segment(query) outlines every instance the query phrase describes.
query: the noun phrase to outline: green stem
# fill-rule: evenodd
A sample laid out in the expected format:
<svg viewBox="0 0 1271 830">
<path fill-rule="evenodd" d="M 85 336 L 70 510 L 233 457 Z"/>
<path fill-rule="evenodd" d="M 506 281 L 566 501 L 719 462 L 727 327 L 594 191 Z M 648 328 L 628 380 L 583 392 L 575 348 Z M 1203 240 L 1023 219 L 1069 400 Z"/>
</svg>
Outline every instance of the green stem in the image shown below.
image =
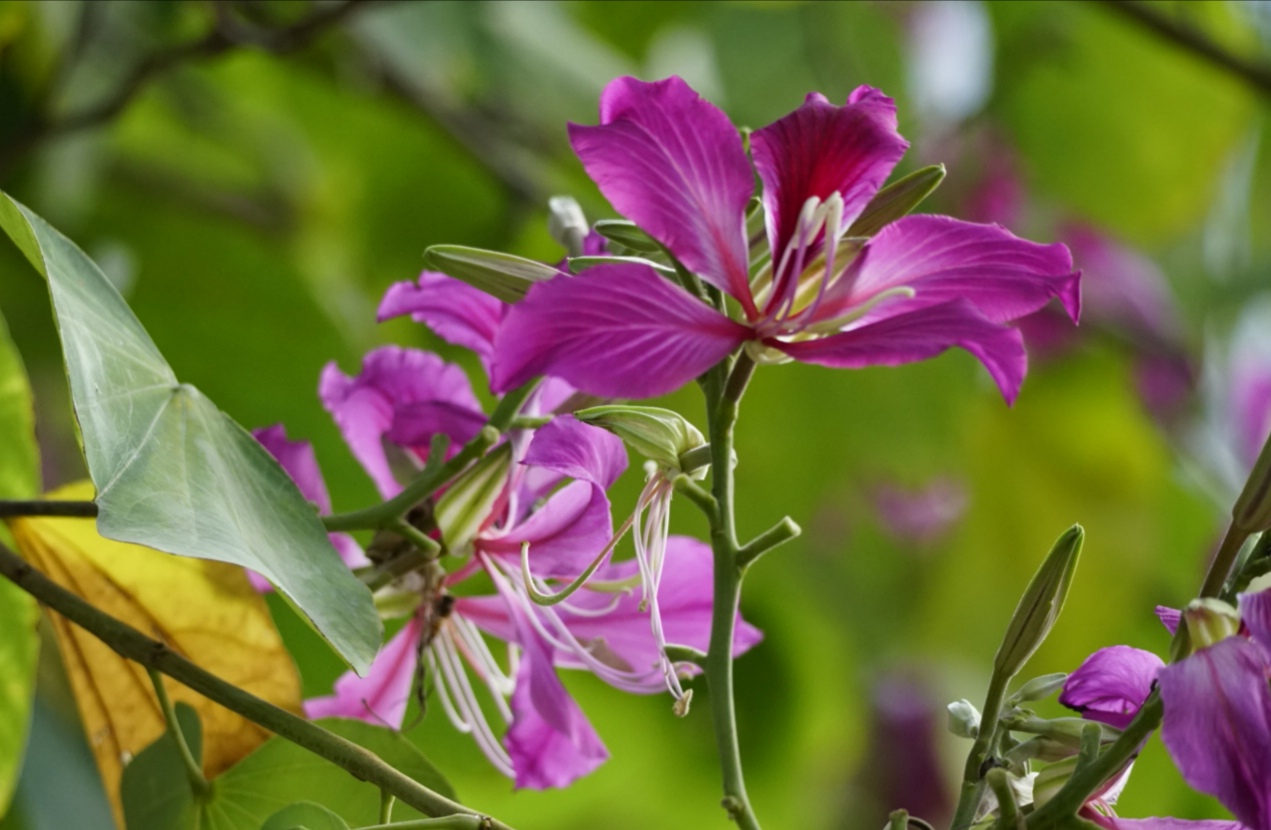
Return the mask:
<svg viewBox="0 0 1271 830">
<path fill-rule="evenodd" d="M 360 830 L 484 830 L 489 826 L 482 817 L 471 815 L 456 815 L 445 817 L 371 826 Z"/>
<path fill-rule="evenodd" d="M 510 830 L 508 825 L 484 816 L 433 791 L 397 770 L 369 751 L 275 705 L 259 698 L 217 677 L 123 622 L 104 613 L 47 578 L 6 547 L 0 543 L 0 574 L 43 604 L 96 637 L 121 656 L 170 677 L 216 703 L 337 765 L 357 778 L 388 792 L 415 809 L 432 816 L 466 815 L 485 821 L 490 830 Z"/>
<path fill-rule="evenodd" d="M 1146 700 L 1136 716 L 1114 743 L 1093 760 L 1078 767 L 1071 778 L 1053 798 L 1028 817 L 1027 826 L 1030 830 L 1055 830 L 1070 825 L 1072 818 L 1097 790 L 1135 758 L 1143 741 L 1160 725 L 1163 715 L 1163 707 L 1158 693 L 1154 691 Z"/>
<path fill-rule="evenodd" d="M 153 685 L 159 705 L 169 732 L 177 747 L 183 763 L 191 789 L 196 801 L 204 799 L 210 792 L 210 784 L 204 776 L 201 764 L 195 757 L 180 726 L 172 703 L 166 689 L 162 675 L 152 667 L 146 668 Z"/>
<path fill-rule="evenodd" d="M 1021 827 L 1021 818 L 1017 801 L 1009 782 L 1006 770 L 998 768 L 989 771 L 985 778 L 988 785 L 992 790 L 997 799 L 999 807 L 999 815 L 996 827 L 1002 830 L 1016 830 Z"/>
<path fill-rule="evenodd" d="M 957 830 L 971 826 L 983 796 L 985 784 L 982 768 L 991 748 L 998 729 L 1001 710 L 1009 678 L 995 670 L 991 677 L 982 712 L 978 735 L 968 756 L 964 771 L 959 801 L 951 827 Z"/>
<path fill-rule="evenodd" d="M 1228 528 L 1218 551 L 1210 565 L 1201 589 L 1200 597 L 1217 597 L 1227 579 L 1232 565 L 1249 534 L 1245 531 L 1239 530 L 1233 522 Z"/>
<path fill-rule="evenodd" d="M 673 481 L 675 489 L 688 498 L 702 511 L 709 521 L 714 521 L 717 516 L 717 504 L 715 498 L 685 474 L 678 474 Z"/>
<path fill-rule="evenodd" d="M 442 551 L 440 543 L 430 537 L 422 531 L 404 519 L 398 518 L 388 526 L 417 548 L 426 559 L 435 559 Z"/>
<path fill-rule="evenodd" d="M 749 542 L 738 551 L 737 561 L 740 567 L 745 568 L 769 551 L 781 545 L 798 537 L 802 533 L 799 525 L 787 516 L 771 528 Z"/>
<path fill-rule="evenodd" d="M 712 489 L 717 508 L 711 522 L 711 540 L 714 559 L 714 592 L 711 633 L 706 662 L 706 673 L 725 794 L 723 802 L 731 817 L 742 830 L 759 830 L 760 826 L 747 797 L 736 727 L 733 672 L 733 646 L 743 571 L 738 562 L 739 545 L 736 538 L 732 460 L 734 433 L 741 398 L 756 365 L 744 353 L 737 358 L 725 382 L 721 384 L 722 374 L 729 371 L 729 360 L 712 370 L 713 377 L 706 382 L 712 464 Z M 723 388 L 717 398 L 708 393 Z"/>
<path fill-rule="evenodd" d="M 381 804 L 379 814 L 379 822 L 383 825 L 387 825 L 391 823 L 394 804 L 396 799 L 392 794 L 385 791 L 381 791 Z"/>
<path fill-rule="evenodd" d="M 888 830 L 908 830 L 909 822 L 908 812 L 902 809 L 892 812 L 889 817 Z"/>
</svg>

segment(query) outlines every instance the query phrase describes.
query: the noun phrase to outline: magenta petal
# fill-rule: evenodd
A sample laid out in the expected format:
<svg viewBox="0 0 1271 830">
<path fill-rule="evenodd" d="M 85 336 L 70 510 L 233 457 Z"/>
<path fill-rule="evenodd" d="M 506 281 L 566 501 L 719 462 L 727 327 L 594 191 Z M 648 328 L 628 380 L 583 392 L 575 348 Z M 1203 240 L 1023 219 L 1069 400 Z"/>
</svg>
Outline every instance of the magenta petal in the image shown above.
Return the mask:
<svg viewBox="0 0 1271 830">
<path fill-rule="evenodd" d="M 481 550 L 488 553 L 514 557 L 519 564 L 522 542 L 530 543 L 529 556 L 532 574 L 539 578 L 560 577 L 572 579 L 584 570 L 612 537 L 612 522 L 609 502 L 602 489 L 587 481 L 575 481 L 553 494 L 542 507 L 498 538 L 477 540 Z"/>
<path fill-rule="evenodd" d="M 1241 594 L 1239 598 L 1239 610 L 1242 623 L 1248 630 L 1253 639 L 1261 645 L 1271 656 L 1271 588 L 1260 592 Z"/>
<path fill-rule="evenodd" d="M 754 188 L 753 176 L 738 132 L 723 112 L 702 98 L 677 76 L 651 84 L 626 76 L 612 81 L 601 96 L 599 126 L 568 125 L 571 143 L 588 174 L 619 213 L 627 217 L 669 248 L 684 265 L 746 304 L 750 304 L 744 214 Z"/>
<path fill-rule="evenodd" d="M 549 469 L 574 479 L 591 482 L 607 490 L 626 469 L 628 462 L 627 454 L 621 439 L 604 429 L 580 422 L 572 414 L 555 418 L 545 426 L 536 431 L 522 464 Z"/>
<path fill-rule="evenodd" d="M 1027 370 L 1027 358 L 1019 331 L 988 320 L 968 300 L 962 299 L 885 318 L 844 332 L 819 339 L 789 343 L 772 340 L 767 343 L 800 361 L 837 368 L 859 368 L 876 365 L 895 366 L 933 357 L 952 346 L 958 346 L 972 353 L 984 364 L 1008 403 L 1013 403 Z"/>
<path fill-rule="evenodd" d="M 466 443 L 476 436 L 485 425 L 487 419 L 479 409 L 472 409 L 466 404 L 457 404 L 446 401 L 421 401 L 403 404 L 395 408 L 391 424 L 386 436 L 391 442 L 408 447 L 427 447 L 434 435 L 445 434 L 451 439 L 452 449 Z"/>
<path fill-rule="evenodd" d="M 316 505 L 320 514 L 328 514 L 331 510 L 331 501 L 311 444 L 306 441 L 292 441 L 287 438 L 285 425 L 280 424 L 252 431 L 252 435 L 279 463 L 296 484 L 305 498 Z"/>
<path fill-rule="evenodd" d="M 1093 809 L 1086 808 L 1079 815 L 1098 826 L 1112 830 L 1246 830 L 1239 822 L 1220 820 L 1195 820 L 1161 817 L 1134 819 L 1104 815 Z"/>
<path fill-rule="evenodd" d="M 511 702 L 514 717 L 503 741 L 513 763 L 516 787 L 533 789 L 562 788 L 592 771 L 609 757 L 608 752 L 586 717 L 556 675 L 550 648 L 536 632 L 522 609 L 509 600 L 508 604 L 516 632 L 516 641 L 523 649 Z"/>
<path fill-rule="evenodd" d="M 331 717 L 351 718 L 400 729 L 410 697 L 416 670 L 416 663 L 422 627 L 420 619 L 416 617 L 386 644 L 374 661 L 366 678 L 360 678 L 348 671 L 336 681 L 333 696 L 308 700 L 304 703 L 306 715 L 312 719 Z"/>
<path fill-rule="evenodd" d="M 630 264 L 597 265 L 574 277 L 560 277 L 533 285 L 525 299 L 511 309 L 496 340 L 492 387 L 499 393 L 516 387 L 541 374 L 561 377 L 583 392 L 604 397 L 645 398 L 670 393 L 712 367 L 750 336 L 749 331 L 669 283 L 647 266 Z"/>
<path fill-rule="evenodd" d="M 1150 692 L 1157 675 L 1164 664 L 1155 654 L 1128 646 L 1118 645 L 1099 650 L 1086 659 L 1079 668 L 1070 675 L 1059 698 L 1061 704 L 1081 713 L 1083 717 L 1123 729 L 1131 722 Z"/>
<path fill-rule="evenodd" d="M 576 638 L 620 659 L 634 672 L 647 672 L 647 692 L 658 693 L 666 689 L 660 666 L 660 655 L 650 627 L 649 612 L 640 610 L 641 595 L 637 590 L 624 594 L 608 613 L 594 615 L 598 610 L 612 608 L 613 594 L 583 590 L 571 597 L 570 606 L 593 613 L 576 614 L 563 610 L 560 615 Z M 713 557 L 708 545 L 691 537 L 669 536 L 667 543 L 666 561 L 658 596 L 664 631 L 668 643 L 687 646 L 703 651 L 708 649 L 712 614 Z M 734 642 L 734 656 L 739 656 L 759 642 L 763 634 L 738 614 Z M 628 560 L 602 570 L 596 578 L 617 581 L 633 576 L 637 571 L 636 562 Z M 571 655 L 558 653 L 557 658 L 561 665 L 582 667 L 581 662 Z"/>
<path fill-rule="evenodd" d="M 1161 736 L 1175 763 L 1189 786 L 1218 798 L 1244 825 L 1261 830 L 1271 827 L 1271 690 L 1268 686 L 1266 657 L 1258 645 L 1240 637 L 1229 637 L 1163 669 L 1158 680 L 1165 711 Z"/>
<path fill-rule="evenodd" d="M 333 416 L 351 450 L 375 483 L 382 496 L 389 498 L 399 492 L 400 486 L 393 475 L 383 444 L 403 408 L 424 402 L 442 403 L 467 411 L 477 418 L 482 412 L 462 370 L 430 353 L 390 346 L 376 349 L 365 356 L 361 373 L 355 378 L 345 376 L 335 363 L 328 364 L 323 371 L 319 391 L 323 405 Z M 430 436 L 419 435 L 416 450 L 426 453 Z M 449 436 L 457 443 L 463 440 L 464 433 Z"/>
<path fill-rule="evenodd" d="M 1154 612 L 1158 619 L 1171 635 L 1175 634 L 1181 621 L 1181 610 L 1157 605 Z"/>
<path fill-rule="evenodd" d="M 834 106 L 820 93 L 809 93 L 804 104 L 786 116 L 752 134 L 751 145 L 756 169 L 762 182 L 768 234 L 774 262 L 778 260 L 795 233 L 801 211 L 808 198 L 815 196 L 823 201 L 834 192 L 842 194 L 845 208 L 843 220 L 845 226 L 854 221 L 879 189 L 909 145 L 896 131 L 895 105 L 891 98 L 864 86 L 853 93 L 846 106 Z"/>
<path fill-rule="evenodd" d="M 891 302 L 881 308 L 899 307 L 911 302 L 934 304 L 960 298 L 969 301 L 990 321 L 1005 323 L 1036 311 L 1057 296 L 1074 323 L 1080 315 L 1080 273 L 1073 271 L 1071 255 L 1063 244 L 1044 245 L 1018 238 L 999 226 L 969 223 L 942 216 L 912 215 L 889 224 L 867 244 L 842 277 L 838 288 L 818 312 L 818 319 L 835 317 L 887 290 L 908 287 L 915 292 L 914 300 Z"/>
<path fill-rule="evenodd" d="M 506 307 L 502 302 L 480 290 L 438 272 L 423 271 L 416 282 L 399 282 L 389 288 L 379 306 L 377 318 L 380 322 L 394 317 L 410 315 L 414 321 L 425 324 L 444 341 L 472 350 L 487 365 L 493 351 L 494 338 Z"/>
</svg>

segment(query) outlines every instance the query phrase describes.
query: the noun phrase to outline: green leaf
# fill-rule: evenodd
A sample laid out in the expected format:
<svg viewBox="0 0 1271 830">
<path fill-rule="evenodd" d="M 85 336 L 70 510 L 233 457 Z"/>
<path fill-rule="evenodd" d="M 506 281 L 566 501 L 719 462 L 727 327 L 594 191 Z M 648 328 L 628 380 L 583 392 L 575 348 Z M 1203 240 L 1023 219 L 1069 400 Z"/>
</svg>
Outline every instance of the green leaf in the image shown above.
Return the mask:
<svg viewBox="0 0 1271 830">
<path fill-rule="evenodd" d="M 129 830 L 258 830 L 280 812 L 303 801 L 318 804 L 350 826 L 358 827 L 378 824 L 381 795 L 378 787 L 358 780 L 335 765 L 277 736 L 212 782 L 212 795 L 204 803 L 196 803 L 184 774 L 174 742 L 166 735 L 138 755 L 125 770 L 121 790 Z M 326 729 L 369 750 L 395 768 L 438 793 L 454 799 L 454 791 L 441 774 L 410 742 L 394 731 L 357 721 L 329 719 L 318 722 Z M 198 724 L 192 710 L 178 704 L 178 718 L 192 750 L 197 752 Z M 395 821 L 425 818 L 422 814 L 399 802 L 394 809 Z M 306 816 L 308 830 L 329 830 Z"/>
<path fill-rule="evenodd" d="M 103 536 L 186 556 L 222 561 L 250 568 L 268 578 L 360 674 L 367 671 L 381 643 L 382 630 L 369 592 L 340 560 L 314 510 L 274 459 L 246 432 L 192 386 L 180 383 L 152 340 L 99 268 L 75 245 L 25 207 L 7 196 L 0 197 L 0 224 L 37 269 L 48 280 L 88 466 L 97 489 L 98 529 Z"/>
<path fill-rule="evenodd" d="M 38 638 L 36 631 L 38 608 L 29 596 L 5 580 L 0 580 L 0 652 L 0 817 L 6 812 L 16 783 L 27 735 L 33 699 Z M 0 437 L 0 498 L 25 499 L 36 497 L 40 490 L 38 455 L 34 437 L 34 420 L 32 396 L 21 361 L 0 317 Z M 12 547 L 12 540 L 0 525 L 0 540 Z"/>
<path fill-rule="evenodd" d="M 338 816 L 320 805 L 310 802 L 305 802 L 288 806 L 272 816 L 262 825 L 261 830 L 349 830 L 349 825 Z"/>
</svg>

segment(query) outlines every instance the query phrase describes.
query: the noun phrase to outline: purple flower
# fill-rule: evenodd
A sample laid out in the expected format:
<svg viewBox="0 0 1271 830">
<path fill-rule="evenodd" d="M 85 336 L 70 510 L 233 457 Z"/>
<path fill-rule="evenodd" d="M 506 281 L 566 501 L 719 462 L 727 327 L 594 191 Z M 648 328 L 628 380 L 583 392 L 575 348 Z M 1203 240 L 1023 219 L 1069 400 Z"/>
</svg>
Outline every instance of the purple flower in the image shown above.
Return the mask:
<svg viewBox="0 0 1271 830">
<path fill-rule="evenodd" d="M 510 310 L 495 340 L 493 387 L 510 389 L 539 374 L 555 375 L 594 395 L 635 398 L 665 394 L 697 376 L 744 343 L 759 359 L 800 361 L 841 368 L 902 364 L 931 357 L 954 345 L 970 351 L 984 363 L 1008 400 L 1014 399 L 1027 367 L 1019 333 L 1005 325 L 1059 297 L 1075 321 L 1079 310 L 1078 278 L 1065 247 L 1024 242 L 998 226 L 970 224 L 939 216 L 912 216 L 893 222 L 868 241 L 848 237 L 849 231 L 908 147 L 897 132 L 893 101 L 870 87 L 859 87 L 841 107 L 814 93 L 795 111 L 750 136 L 754 165 L 762 182 L 769 253 L 752 264 L 744 217 L 753 189 L 753 172 L 737 131 L 722 112 L 698 96 L 683 80 L 675 77 L 652 84 L 620 77 L 601 96 L 599 126 L 570 125 L 571 141 L 586 170 L 612 204 L 661 243 L 688 269 L 738 302 L 742 321 L 730 319 L 641 263 L 607 264 L 533 285 L 525 299 Z"/>
<path fill-rule="evenodd" d="M 886 532 L 895 539 L 921 545 L 929 545 L 942 538 L 965 513 L 969 500 L 965 486 L 957 479 L 941 476 L 931 479 L 919 487 L 909 488 L 893 483 L 883 483 L 872 488 L 871 495 L 876 514 Z"/>
<path fill-rule="evenodd" d="M 1215 796 L 1250 830 L 1271 830 L 1271 685 L 1271 591 L 1240 595 L 1241 620 L 1249 635 L 1227 637 L 1162 670 L 1158 678 L 1165 711 L 1161 737 L 1185 780 L 1196 789 Z"/>
</svg>

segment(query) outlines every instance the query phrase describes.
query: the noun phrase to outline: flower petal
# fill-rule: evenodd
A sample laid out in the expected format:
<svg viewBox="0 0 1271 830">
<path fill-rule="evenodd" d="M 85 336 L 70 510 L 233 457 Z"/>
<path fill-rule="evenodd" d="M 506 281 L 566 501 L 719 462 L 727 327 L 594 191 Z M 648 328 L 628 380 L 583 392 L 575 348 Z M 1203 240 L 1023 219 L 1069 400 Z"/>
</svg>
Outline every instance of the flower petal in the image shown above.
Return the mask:
<svg viewBox="0 0 1271 830">
<path fill-rule="evenodd" d="M 1098 826 L 1112 830 L 1247 830 L 1236 821 L 1214 820 L 1194 820 L 1165 817 L 1134 819 L 1105 815 L 1093 809 L 1085 808 L 1079 815 Z"/>
<path fill-rule="evenodd" d="M 1164 664 L 1155 654 L 1128 646 L 1120 645 L 1101 649 L 1090 656 L 1068 678 L 1059 699 L 1061 704 L 1078 712 L 1085 718 L 1123 729 L 1130 723 L 1149 694 L 1158 673 Z"/>
<path fill-rule="evenodd" d="M 641 609 L 641 593 L 636 591 L 621 594 L 616 604 L 612 593 L 583 590 L 572 596 L 560 615 L 576 638 L 593 646 L 592 650 L 614 656 L 635 672 L 647 672 L 647 686 L 640 691 L 658 693 L 667 690 L 661 668 L 658 647 L 650 627 L 649 611 Z M 709 546 L 699 540 L 682 536 L 669 536 L 667 542 L 666 563 L 657 595 L 667 642 L 705 651 L 709 644 L 713 598 L 713 557 Z M 764 635 L 738 615 L 734 643 L 734 656 L 739 656 L 760 641 Z M 602 581 L 620 582 L 636 575 L 638 568 L 634 561 L 629 560 L 601 569 L 596 578 Z M 568 652 L 557 652 L 558 665 L 582 668 L 583 664 Z M 595 613 L 610 608 L 606 614 Z"/>
<path fill-rule="evenodd" d="M 513 558 L 519 564 L 521 544 L 528 541 L 532 574 L 539 578 L 561 577 L 572 579 L 584 570 L 612 537 L 612 522 L 609 502 L 602 489 L 587 481 L 575 481 L 553 494 L 546 503 L 525 520 L 497 538 L 480 538 L 477 543 L 481 551 Z"/>
<path fill-rule="evenodd" d="M 497 337 L 492 384 L 496 392 L 504 392 L 542 374 L 561 377 L 585 393 L 606 397 L 645 398 L 670 393 L 712 367 L 749 336 L 749 330 L 730 320 L 663 279 L 649 267 L 632 263 L 595 266 L 574 277 L 560 277 L 533 285 L 525 299 L 511 309 Z"/>
<path fill-rule="evenodd" d="M 318 392 L 324 406 L 333 416 L 351 450 L 375 483 L 383 497 L 390 498 L 401 489 L 392 472 L 382 441 L 392 431 L 398 412 L 407 405 L 425 402 L 445 403 L 479 416 L 481 409 L 462 370 L 430 353 L 389 346 L 374 350 L 364 357 L 362 371 L 355 379 L 344 375 L 333 361 L 324 368 Z M 427 453 L 429 435 L 413 434 L 420 441 L 412 446 L 418 454 Z M 464 439 L 461 433 L 450 437 L 457 443 Z"/>
<path fill-rule="evenodd" d="M 472 350 L 487 365 L 493 353 L 494 338 L 506 308 L 504 303 L 480 290 L 438 272 L 423 271 L 416 282 L 400 282 L 390 286 L 379 306 L 377 318 L 379 322 L 408 314 L 417 322 L 425 324 L 444 341 Z"/>
<path fill-rule="evenodd" d="M 1241 594 L 1239 598 L 1239 610 L 1242 623 L 1248 630 L 1254 640 L 1267 650 L 1267 654 L 1271 656 L 1271 589 L 1259 592 Z"/>
<path fill-rule="evenodd" d="M 952 346 L 958 346 L 972 353 L 983 363 L 998 386 L 1008 404 L 1014 401 L 1027 370 L 1027 359 L 1019 331 L 988 320 L 969 300 L 959 299 L 870 322 L 847 331 L 819 339 L 788 343 L 775 340 L 764 341 L 800 361 L 837 368 L 859 368 L 876 365 L 896 366 L 933 357 Z"/>
<path fill-rule="evenodd" d="M 1165 709 L 1161 736 L 1182 776 L 1193 788 L 1217 797 L 1244 825 L 1262 830 L 1271 826 L 1271 690 L 1268 686 L 1266 657 L 1258 645 L 1242 637 L 1229 637 L 1163 669 L 1158 680 Z"/>
<path fill-rule="evenodd" d="M 621 439 L 604 429 L 579 422 L 572 414 L 555 418 L 545 426 L 536 431 L 523 464 L 546 468 L 578 480 L 591 482 L 607 490 L 625 470 L 628 464 L 627 454 Z"/>
<path fill-rule="evenodd" d="M 1181 621 L 1181 610 L 1159 605 L 1155 607 L 1154 612 L 1158 619 L 1171 635 L 1175 634 Z"/>
<path fill-rule="evenodd" d="M 911 300 L 886 302 L 879 311 L 915 304 L 932 305 L 958 298 L 971 302 L 988 319 L 1002 324 L 1039 310 L 1054 297 L 1058 297 L 1074 323 L 1080 315 L 1080 272 L 1073 272 L 1071 255 L 1063 244 L 1044 245 L 1021 239 L 999 226 L 964 222 L 943 216 L 911 215 L 890 224 L 868 242 L 815 313 L 818 320 L 837 317 L 887 290 L 908 287 L 916 293 Z"/>
<path fill-rule="evenodd" d="M 414 680 L 422 623 L 419 617 L 415 617 L 386 644 L 374 661 L 366 678 L 360 678 L 348 671 L 336 681 L 333 696 L 307 700 L 304 705 L 306 714 L 311 719 L 330 717 L 352 718 L 397 729 L 401 728 Z"/>
<path fill-rule="evenodd" d="M 909 146 L 897 131 L 894 100 L 869 87 L 859 87 L 844 106 L 832 105 L 821 93 L 810 93 L 801 107 L 751 135 L 751 146 L 756 169 L 762 182 L 767 228 L 774 263 L 778 261 L 795 233 L 802 208 L 810 196 L 824 200 L 837 191 L 844 199 L 843 228 L 851 225 L 879 189 Z"/>
<path fill-rule="evenodd" d="M 592 771 L 610 756 L 586 717 L 556 675 L 550 647 L 539 635 L 526 615 L 535 611 L 523 607 L 510 595 L 511 589 L 501 578 L 495 578 L 496 585 L 507 602 L 517 642 L 522 650 L 511 702 L 514 717 L 503 741 L 513 764 L 516 788 L 546 789 L 552 787 L 562 788 Z"/>
<path fill-rule="evenodd" d="M 738 132 L 723 112 L 699 96 L 679 76 L 648 84 L 628 76 L 613 80 L 600 97 L 600 126 L 568 125 L 571 143 L 587 172 L 614 207 L 671 250 L 686 267 L 737 298 L 753 314 L 748 284 L 747 247 L 744 226 L 745 209 L 754 189 L 753 176 Z"/>
</svg>

